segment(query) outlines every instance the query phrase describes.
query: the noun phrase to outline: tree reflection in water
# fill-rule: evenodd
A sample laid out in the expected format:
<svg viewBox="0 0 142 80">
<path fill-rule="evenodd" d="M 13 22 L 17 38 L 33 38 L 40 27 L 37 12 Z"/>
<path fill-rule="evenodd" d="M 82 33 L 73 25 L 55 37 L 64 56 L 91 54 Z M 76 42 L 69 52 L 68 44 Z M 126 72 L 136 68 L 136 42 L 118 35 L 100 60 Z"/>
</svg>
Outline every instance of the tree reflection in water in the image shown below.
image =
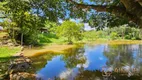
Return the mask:
<svg viewBox="0 0 142 80">
<path fill-rule="evenodd" d="M 84 68 L 80 68 L 79 71 L 80 71 L 79 74 L 78 73 L 74 79 L 77 80 L 141 80 L 142 78 L 140 73 L 142 68 L 142 53 L 141 55 L 142 51 L 142 45 L 103 45 L 105 46 L 104 49 L 103 53 L 106 58 L 107 58 L 106 62 L 106 66 L 107 70 L 105 72 L 110 71 L 111 73 L 112 74 L 108 75 L 108 77 L 106 72 L 105 74 L 104 71 L 100 70 L 85 70 Z M 120 71 L 122 70 L 126 70 L 125 71 L 125 73 L 123 73 L 124 71 Z M 117 70 L 118 72 L 114 71 Z M 135 73 L 134 71 L 135 68 Z M 110 69 L 111 67 L 111 71 Z"/>
<path fill-rule="evenodd" d="M 84 64 L 86 61 L 86 57 L 84 55 L 84 48 L 73 48 L 65 51 L 67 52 L 67 53 L 63 55 L 63 59 L 66 64 L 66 68 L 74 68 L 79 64 Z"/>
<path fill-rule="evenodd" d="M 108 67 L 110 67 L 114 69 L 117 68 L 121 68 L 129 70 L 138 69 L 137 71 L 141 72 L 142 64 L 142 53 L 141 55 L 142 51 L 142 45 L 110 45 L 106 47 L 104 51 L 104 54 L 108 59 L 107 63 L 106 63 Z"/>
</svg>

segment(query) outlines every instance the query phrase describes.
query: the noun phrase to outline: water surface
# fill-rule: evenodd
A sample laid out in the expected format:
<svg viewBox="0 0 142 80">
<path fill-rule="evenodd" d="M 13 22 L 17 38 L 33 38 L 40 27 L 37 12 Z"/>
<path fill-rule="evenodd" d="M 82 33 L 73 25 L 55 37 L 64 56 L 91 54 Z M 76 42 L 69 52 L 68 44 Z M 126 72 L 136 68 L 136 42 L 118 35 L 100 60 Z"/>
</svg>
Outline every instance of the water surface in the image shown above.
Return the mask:
<svg viewBox="0 0 142 80">
<path fill-rule="evenodd" d="M 66 54 L 48 54 L 32 58 L 33 62 L 34 70 L 37 75 L 37 77 L 41 77 L 44 80 L 140 80 L 142 79 L 140 71 L 141 73 L 142 71 L 142 45 L 138 44 L 117 45 L 100 44 L 96 45 L 87 45 L 87 44 L 83 46 L 85 47 L 70 49 L 66 51 Z"/>
</svg>

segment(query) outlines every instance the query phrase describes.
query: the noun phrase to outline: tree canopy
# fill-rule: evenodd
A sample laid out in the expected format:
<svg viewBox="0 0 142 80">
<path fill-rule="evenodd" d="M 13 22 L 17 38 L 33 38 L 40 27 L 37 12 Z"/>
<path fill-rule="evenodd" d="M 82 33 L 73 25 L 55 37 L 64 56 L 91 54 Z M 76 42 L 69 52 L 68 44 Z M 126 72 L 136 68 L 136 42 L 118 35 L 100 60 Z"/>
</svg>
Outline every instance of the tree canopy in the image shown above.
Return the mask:
<svg viewBox="0 0 142 80">
<path fill-rule="evenodd" d="M 85 0 L 81 0 L 77 1 L 73 0 L 67 0 L 74 5 L 73 8 L 77 8 L 76 10 L 78 10 L 78 8 L 81 9 L 83 11 L 89 11 L 94 10 L 98 12 L 107 12 L 117 15 L 115 16 L 119 16 L 127 19 L 130 21 L 132 21 L 139 25 L 141 28 L 142 26 L 142 1 L 140 0 L 88 0 L 85 4 Z M 89 2 L 91 3 L 88 3 Z"/>
<path fill-rule="evenodd" d="M 92 16 L 94 16 L 96 12 L 100 12 L 103 13 L 108 12 L 124 18 L 129 20 L 130 21 L 134 22 L 140 26 L 142 26 L 142 1 L 140 0 L 76 0 L 47 0 L 13 0 L 2 0 L 3 3 L 0 4 L 0 10 L 6 9 L 1 6 L 7 4 L 5 3 L 6 1 L 8 6 L 9 4 L 9 9 L 8 10 L 10 11 L 11 8 L 12 12 L 20 10 L 24 10 L 33 13 L 31 14 L 35 14 L 43 18 L 44 19 L 48 18 L 49 19 L 53 21 L 58 21 L 59 18 L 63 19 L 70 18 L 80 18 L 84 19 L 84 21 L 88 20 L 92 18 Z M 16 14 L 15 17 L 17 16 Z"/>
<path fill-rule="evenodd" d="M 0 2 L 7 2 L 7 5 L 9 5 L 9 8 L 13 10 L 14 8 L 15 10 L 13 12 L 16 10 L 21 9 L 27 10 L 28 12 L 32 12 L 34 14 L 38 14 L 36 15 L 44 17 L 44 19 L 48 17 L 50 20 L 57 21 L 59 17 L 60 18 L 64 19 L 70 17 L 86 19 L 88 19 L 92 17 L 90 16 L 97 12 L 107 12 L 117 15 L 115 16 L 120 16 L 126 18 L 130 21 L 132 21 L 136 23 L 141 26 L 142 24 L 142 1 L 140 0 L 76 0 L 47 0 L 13 0 L 3 0 Z M 1 6 L 0 7 L 0 9 L 2 10 L 5 9 Z M 1 3 L 0 5 L 1 5 L 3 5 L 6 3 Z M 94 10 L 96 11 L 93 11 Z"/>
<path fill-rule="evenodd" d="M 76 24 L 75 22 L 69 21 L 64 21 L 62 25 L 58 27 L 57 31 L 59 36 L 63 36 L 68 38 L 68 42 L 71 43 L 72 43 L 72 40 L 75 39 L 76 39 L 76 40 L 81 38 L 82 27 L 84 27 L 80 24 Z"/>
<path fill-rule="evenodd" d="M 133 24 L 138 26 L 142 28 L 142 1 L 138 0 L 13 0 L 1 0 L 0 3 L 0 17 L 1 19 L 6 18 L 5 21 L 6 21 L 4 25 L 5 25 L 6 29 L 8 29 L 9 35 L 11 35 L 11 37 L 19 41 L 23 41 L 21 40 L 25 38 L 24 42 L 29 42 L 29 40 L 31 40 L 29 44 L 37 42 L 38 35 L 36 35 L 40 32 L 39 30 L 43 27 L 47 27 L 48 29 L 52 31 L 55 31 L 53 27 L 56 26 L 56 21 L 57 23 L 60 19 L 65 20 L 67 20 L 71 18 L 76 19 L 81 19 L 82 22 L 86 22 L 90 24 L 90 26 L 94 27 L 95 26 L 98 30 L 103 28 L 107 26 L 112 27 L 121 25 L 126 24 Z M 51 25 L 49 27 L 50 20 L 52 24 L 55 22 L 55 25 Z M 13 34 L 9 34 L 12 32 L 13 32 Z M 51 29 L 48 28 L 53 28 Z M 23 38 L 22 37 L 23 34 Z"/>
</svg>

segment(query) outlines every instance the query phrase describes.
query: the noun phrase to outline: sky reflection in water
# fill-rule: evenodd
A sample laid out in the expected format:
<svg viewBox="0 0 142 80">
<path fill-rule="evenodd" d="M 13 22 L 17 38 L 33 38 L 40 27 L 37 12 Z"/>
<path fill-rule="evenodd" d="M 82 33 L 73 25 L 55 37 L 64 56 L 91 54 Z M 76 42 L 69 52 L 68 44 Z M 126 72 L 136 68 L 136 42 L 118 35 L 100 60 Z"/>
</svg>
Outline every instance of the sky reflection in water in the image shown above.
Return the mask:
<svg viewBox="0 0 142 80">
<path fill-rule="evenodd" d="M 92 71 L 98 70 L 102 71 L 102 67 L 105 66 L 106 66 L 112 70 L 116 67 L 121 67 L 129 70 L 129 68 L 138 68 L 140 71 L 142 68 L 142 54 L 139 53 L 142 53 L 142 45 L 111 45 L 103 44 L 101 45 L 93 45 L 95 46 L 90 45 L 86 45 L 82 48 L 76 50 L 70 51 L 69 52 L 70 55 L 54 55 L 51 60 L 47 61 L 47 62 L 43 68 L 39 69 L 37 72 L 38 77 L 40 77 L 44 80 L 53 79 L 66 79 L 68 80 L 81 79 L 80 76 L 81 75 L 85 76 L 83 77 L 89 77 L 85 75 L 93 74 L 93 73 L 95 74 L 97 73 Z M 47 54 L 46 56 L 48 56 Z M 86 71 L 86 74 L 85 73 Z"/>
</svg>

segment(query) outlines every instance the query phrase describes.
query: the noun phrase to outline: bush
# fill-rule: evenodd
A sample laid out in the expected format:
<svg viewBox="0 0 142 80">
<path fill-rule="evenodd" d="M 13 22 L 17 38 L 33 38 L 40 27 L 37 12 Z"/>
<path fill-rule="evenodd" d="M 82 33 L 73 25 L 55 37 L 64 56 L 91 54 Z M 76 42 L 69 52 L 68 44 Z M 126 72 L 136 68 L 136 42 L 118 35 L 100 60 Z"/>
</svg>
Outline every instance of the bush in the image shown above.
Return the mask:
<svg viewBox="0 0 142 80">
<path fill-rule="evenodd" d="M 118 38 L 118 34 L 116 32 L 112 32 L 110 35 L 110 37 L 112 40 L 116 40 Z"/>
<path fill-rule="evenodd" d="M 100 37 L 98 35 L 97 37 L 96 31 L 86 31 L 88 32 L 84 32 L 83 35 L 83 39 L 88 40 L 94 40 Z"/>
</svg>

